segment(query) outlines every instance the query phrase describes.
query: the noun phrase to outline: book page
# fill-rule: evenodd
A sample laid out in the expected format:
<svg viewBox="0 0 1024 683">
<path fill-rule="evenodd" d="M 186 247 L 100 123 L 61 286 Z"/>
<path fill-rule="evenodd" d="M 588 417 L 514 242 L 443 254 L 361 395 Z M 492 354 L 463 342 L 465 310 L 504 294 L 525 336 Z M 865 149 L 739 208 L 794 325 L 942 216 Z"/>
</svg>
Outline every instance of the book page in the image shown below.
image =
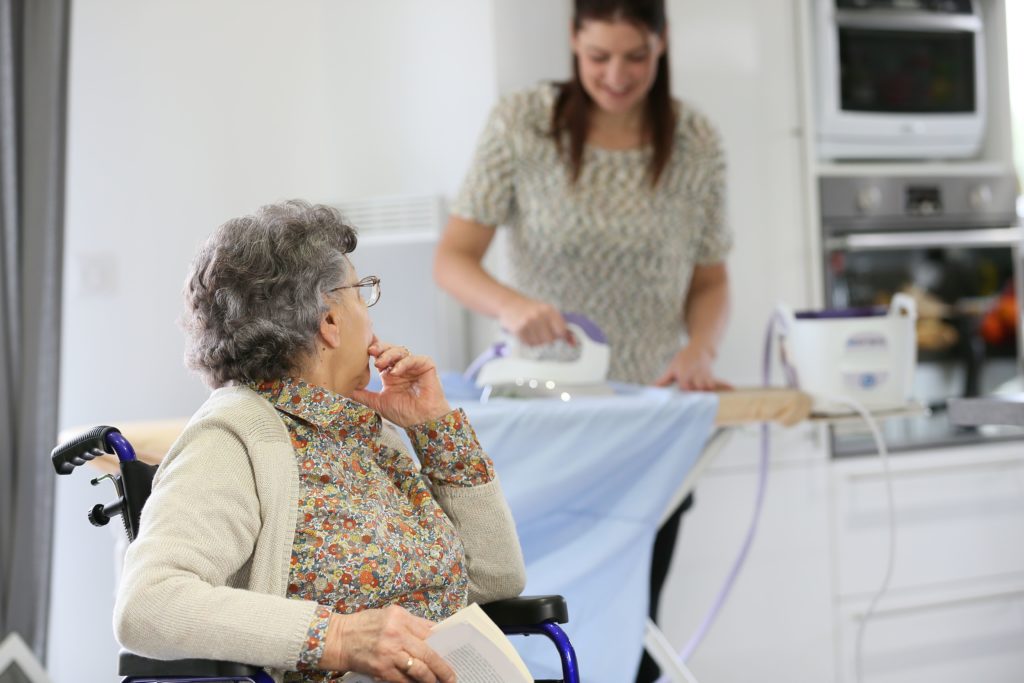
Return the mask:
<svg viewBox="0 0 1024 683">
<path fill-rule="evenodd" d="M 478 605 L 472 604 L 435 626 L 426 642 L 454 669 L 459 683 L 533 683 L 533 679 L 518 653 L 508 639 Z M 350 672 L 341 678 L 342 683 L 373 683 L 374 679 L 367 675 Z"/>
<path fill-rule="evenodd" d="M 511 660 L 496 643 L 491 640 L 474 625 L 470 623 L 457 623 L 433 634 L 426 641 L 444 658 L 455 671 L 459 683 L 533 683 L 532 677 L 520 671 L 515 660 Z"/>
<path fill-rule="evenodd" d="M 531 674 L 522 660 L 518 652 L 507 637 L 496 624 L 492 621 L 478 604 L 472 603 L 437 625 L 434 630 L 438 632 L 458 623 L 469 623 L 474 625 L 478 630 L 498 647 L 505 657 L 514 662 L 524 677 L 528 680 L 532 680 Z"/>
</svg>

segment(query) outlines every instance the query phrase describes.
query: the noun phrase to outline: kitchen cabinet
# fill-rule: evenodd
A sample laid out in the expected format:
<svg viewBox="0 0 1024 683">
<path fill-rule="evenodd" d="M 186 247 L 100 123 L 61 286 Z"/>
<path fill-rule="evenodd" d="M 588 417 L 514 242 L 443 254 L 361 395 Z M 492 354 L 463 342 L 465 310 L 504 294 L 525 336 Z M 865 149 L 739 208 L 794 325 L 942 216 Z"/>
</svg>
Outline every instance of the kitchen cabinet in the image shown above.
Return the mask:
<svg viewBox="0 0 1024 683">
<path fill-rule="evenodd" d="M 890 588 L 867 625 L 864 644 L 864 683 L 1022 680 L 1024 674 L 1024 556 L 1024 443 L 1008 442 L 893 456 L 891 462 L 896 518 L 896 547 L 894 571 Z M 884 485 L 879 460 L 867 457 L 836 461 L 830 466 L 835 570 L 835 630 L 837 646 L 837 682 L 854 682 L 853 652 L 857 628 L 869 601 L 882 582 L 887 555 L 888 533 Z"/>
<path fill-rule="evenodd" d="M 891 590 L 937 585 L 1024 572 L 1024 543 L 1013 543 L 1011 539 L 1024 539 L 1024 449 L 1021 444 L 1009 443 L 892 456 L 891 461 L 898 548 Z M 876 457 L 839 460 L 832 468 L 834 493 L 837 596 L 852 597 L 871 594 L 882 581 L 888 541 L 888 521 L 883 472 Z"/>
<path fill-rule="evenodd" d="M 1024 525 L 1024 449 L 1019 441 L 891 456 L 897 530 L 896 561 L 892 585 L 865 630 L 864 683 L 902 683 L 956 681 L 1020 681 L 1024 677 Z M 746 565 L 711 632 L 688 664 L 698 679 L 721 683 L 749 681 L 755 673 L 766 681 L 853 683 L 854 642 L 861 618 L 883 578 L 888 550 L 887 508 L 880 459 L 870 456 L 831 460 L 819 426 L 805 425 L 790 430 L 773 428 L 772 459 L 763 516 Z M 681 646 L 700 622 L 732 563 L 750 519 L 757 484 L 758 429 L 739 430 L 697 485 L 695 508 L 685 516 L 660 621 L 671 642 Z"/>
<path fill-rule="evenodd" d="M 1001 577 L 982 582 L 967 582 L 947 586 L 895 591 L 881 603 L 866 629 L 863 663 L 864 683 L 960 683 L 964 680 L 991 683 L 1018 683 L 1024 676 L 1024 583 L 1020 577 Z M 839 600 L 836 612 L 836 630 L 839 658 L 839 674 L 835 680 L 845 683 L 855 682 L 853 658 L 856 631 L 868 601 L 864 599 Z"/>
</svg>

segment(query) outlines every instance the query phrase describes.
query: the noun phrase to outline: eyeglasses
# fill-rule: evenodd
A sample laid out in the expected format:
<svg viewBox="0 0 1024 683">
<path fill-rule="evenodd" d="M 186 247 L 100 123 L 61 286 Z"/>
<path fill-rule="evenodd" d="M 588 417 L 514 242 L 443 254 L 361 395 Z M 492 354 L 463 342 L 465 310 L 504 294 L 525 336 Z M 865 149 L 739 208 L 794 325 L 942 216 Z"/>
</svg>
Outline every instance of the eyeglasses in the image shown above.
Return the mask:
<svg viewBox="0 0 1024 683">
<path fill-rule="evenodd" d="M 381 291 L 380 286 L 380 278 L 376 276 L 367 276 L 354 284 L 337 287 L 328 291 L 332 292 L 343 289 L 356 288 L 360 297 L 367 307 L 371 307 L 379 300 Z"/>
</svg>

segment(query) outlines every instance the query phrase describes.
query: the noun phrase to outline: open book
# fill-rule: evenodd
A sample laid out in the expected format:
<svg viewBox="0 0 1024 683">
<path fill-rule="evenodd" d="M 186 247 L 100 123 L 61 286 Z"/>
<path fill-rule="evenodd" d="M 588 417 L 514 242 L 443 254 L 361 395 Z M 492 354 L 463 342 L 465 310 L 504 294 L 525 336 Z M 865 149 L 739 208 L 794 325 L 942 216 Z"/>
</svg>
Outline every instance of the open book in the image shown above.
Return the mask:
<svg viewBox="0 0 1024 683">
<path fill-rule="evenodd" d="M 436 625 L 426 642 L 454 669 L 459 683 L 533 683 L 533 679 L 526 666 L 510 641 L 475 602 Z M 368 675 L 349 672 L 340 679 L 344 683 L 372 683 L 376 680 Z"/>
</svg>

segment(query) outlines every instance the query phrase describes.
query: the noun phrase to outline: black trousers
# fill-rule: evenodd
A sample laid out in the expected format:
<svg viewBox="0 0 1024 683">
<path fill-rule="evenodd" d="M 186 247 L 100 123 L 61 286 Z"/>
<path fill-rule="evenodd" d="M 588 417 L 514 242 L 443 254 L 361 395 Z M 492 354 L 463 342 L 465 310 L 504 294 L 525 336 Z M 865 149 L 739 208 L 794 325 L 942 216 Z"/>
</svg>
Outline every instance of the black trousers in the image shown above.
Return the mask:
<svg viewBox="0 0 1024 683">
<path fill-rule="evenodd" d="M 682 517 L 684 513 L 692 507 L 694 500 L 691 493 L 665 521 L 656 535 L 652 557 L 649 590 L 649 615 L 652 621 L 657 622 L 661 593 L 668 575 Z M 636 683 L 654 683 L 660 675 L 660 669 L 651 657 L 644 651 L 636 678 Z"/>
</svg>

